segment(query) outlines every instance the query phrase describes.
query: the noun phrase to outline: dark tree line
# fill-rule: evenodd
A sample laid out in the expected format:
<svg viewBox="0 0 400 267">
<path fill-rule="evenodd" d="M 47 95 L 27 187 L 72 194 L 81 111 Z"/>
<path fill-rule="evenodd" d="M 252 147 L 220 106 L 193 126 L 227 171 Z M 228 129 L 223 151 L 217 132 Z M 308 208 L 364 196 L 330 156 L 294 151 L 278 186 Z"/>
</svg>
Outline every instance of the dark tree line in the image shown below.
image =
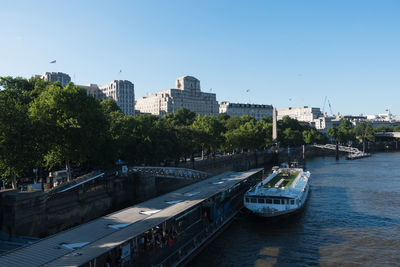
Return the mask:
<svg viewBox="0 0 400 267">
<path fill-rule="evenodd" d="M 218 151 L 231 153 L 248 150 L 263 149 L 272 144 L 272 122 L 270 118 L 257 121 L 249 116 L 235 117 L 222 114 L 218 116 L 197 115 L 193 112 L 183 108 L 174 113 L 165 115 L 160 119 L 156 116 L 149 115 L 125 116 L 113 99 L 99 101 L 87 95 L 85 90 L 70 83 L 64 89 L 58 82 L 50 83 L 37 78 L 30 79 L 3 77 L 0 81 L 0 154 L 0 175 L 3 180 L 16 186 L 17 177 L 32 174 L 32 169 L 50 170 L 64 167 L 69 171 L 73 165 L 88 168 L 108 168 L 114 166 L 115 162 L 120 159 L 130 164 L 158 165 L 163 162 L 177 162 L 182 158 L 189 158 L 196 154 L 214 153 Z M 280 146 L 295 146 L 304 144 L 325 142 L 326 137 L 312 128 L 286 116 L 278 125 Z"/>
</svg>

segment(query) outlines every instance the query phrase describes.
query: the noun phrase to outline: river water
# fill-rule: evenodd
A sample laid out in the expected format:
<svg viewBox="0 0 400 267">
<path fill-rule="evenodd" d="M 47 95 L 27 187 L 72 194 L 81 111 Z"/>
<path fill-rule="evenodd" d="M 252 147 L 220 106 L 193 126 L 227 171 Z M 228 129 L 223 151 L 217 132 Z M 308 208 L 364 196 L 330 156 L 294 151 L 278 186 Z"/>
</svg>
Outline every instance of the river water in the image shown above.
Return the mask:
<svg viewBox="0 0 400 267">
<path fill-rule="evenodd" d="M 351 161 L 340 159 L 337 163 L 333 157 L 318 158 L 306 161 L 306 167 L 312 174 L 311 192 L 306 207 L 300 216 L 283 222 L 268 223 L 263 220 L 257 220 L 250 217 L 238 218 L 188 265 L 193 266 L 204 266 L 208 267 L 217 266 L 400 266 L 400 153 L 377 153 L 368 158 Z"/>
</svg>

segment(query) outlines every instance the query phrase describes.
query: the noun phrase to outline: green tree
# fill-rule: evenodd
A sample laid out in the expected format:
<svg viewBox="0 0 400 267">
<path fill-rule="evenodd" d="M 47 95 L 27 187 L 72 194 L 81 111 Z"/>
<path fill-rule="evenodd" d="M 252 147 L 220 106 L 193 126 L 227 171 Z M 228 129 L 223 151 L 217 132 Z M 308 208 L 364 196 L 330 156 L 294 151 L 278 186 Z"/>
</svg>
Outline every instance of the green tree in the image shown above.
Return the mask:
<svg viewBox="0 0 400 267">
<path fill-rule="evenodd" d="M 168 121 L 171 125 L 176 126 L 188 126 L 192 125 L 195 119 L 196 115 L 196 113 L 187 109 L 183 107 L 181 107 L 174 113 L 169 113 L 163 116 L 162 119 Z"/>
<path fill-rule="evenodd" d="M 304 143 L 303 140 L 303 132 L 306 128 L 295 119 L 293 119 L 288 116 L 283 116 L 282 120 L 278 121 L 278 138 L 280 145 L 285 146 L 298 146 Z"/>
<path fill-rule="evenodd" d="M 323 140 L 322 134 L 317 131 L 317 130 L 313 128 L 309 128 L 309 129 L 303 131 L 302 136 L 303 134 L 303 139 L 306 144 L 319 143 Z"/>
<path fill-rule="evenodd" d="M 281 144 L 285 146 L 297 146 L 303 144 L 303 139 L 302 132 L 299 130 L 294 130 L 291 128 L 288 128 L 284 129 L 281 136 L 283 137 L 281 141 Z"/>
<path fill-rule="evenodd" d="M 137 123 L 133 116 L 125 116 L 124 114 L 116 103 L 111 97 L 105 100 L 102 100 L 100 104 L 104 115 L 108 121 L 107 138 L 103 150 L 108 152 L 103 154 L 105 157 L 103 162 L 113 163 L 119 159 L 126 161 L 132 164 L 136 161 L 136 149 L 138 140 L 134 134 L 134 130 Z"/>
<path fill-rule="evenodd" d="M 304 126 L 297 120 L 289 117 L 290 116 L 284 116 L 281 121 L 278 122 L 279 131 L 280 130 L 284 130 L 288 128 L 292 129 L 293 130 L 303 131 L 304 130 Z"/>
<path fill-rule="evenodd" d="M 224 146 L 224 150 L 234 152 L 235 149 L 243 150 L 245 147 L 244 148 L 245 140 L 244 142 L 245 137 L 240 129 L 234 129 L 229 131 L 228 131 L 223 134 L 225 139 Z"/>
<path fill-rule="evenodd" d="M 340 143 L 342 141 L 342 137 L 337 126 L 334 126 L 330 128 L 327 131 L 327 135 L 333 139 L 338 143 Z"/>
<path fill-rule="evenodd" d="M 225 129 L 228 131 L 236 129 L 238 129 L 242 123 L 241 122 L 241 118 L 237 116 L 231 116 L 225 120 L 218 119 L 223 123 Z"/>
<path fill-rule="evenodd" d="M 51 168 L 65 161 L 68 181 L 71 179 L 71 162 L 81 164 L 97 158 L 97 154 L 105 152 L 99 149 L 105 140 L 107 132 L 107 121 L 101 108 L 99 102 L 92 97 L 87 95 L 85 90 L 70 83 L 63 89 L 58 82 L 46 87 L 30 106 L 30 115 L 33 121 L 39 123 L 43 129 L 47 129 L 43 141 L 49 145 L 47 152 L 44 157 L 47 166 Z"/>
<path fill-rule="evenodd" d="M 356 126 L 355 131 L 356 135 L 360 138 L 362 143 L 363 143 L 363 152 L 365 152 L 365 142 L 366 140 L 370 141 L 374 141 L 375 139 L 375 133 L 373 128 L 368 124 L 364 124 L 366 123 L 362 122 Z"/>
<path fill-rule="evenodd" d="M 346 142 L 353 141 L 357 138 L 355 138 L 355 133 L 354 128 L 350 121 L 346 120 L 342 120 L 339 125 L 338 128 L 338 132 L 339 130 L 342 140 L 342 142 Z"/>
<path fill-rule="evenodd" d="M 267 118 L 259 121 L 258 124 L 261 128 L 261 130 L 263 134 L 264 142 L 263 141 L 263 146 L 267 146 L 272 145 L 272 129 L 273 125 L 272 120 L 273 119 Z"/>
<path fill-rule="evenodd" d="M 27 115 L 27 104 L 29 101 L 24 94 L 22 90 L 17 90 L 18 86 L 15 88 L 4 85 L 5 89 L 0 92 L 0 174 L 2 178 L 6 183 L 11 182 L 13 188 L 16 188 L 17 182 L 16 178 L 24 173 L 24 171 L 35 166 L 38 156 L 38 149 L 36 149 L 34 128 Z"/>
<path fill-rule="evenodd" d="M 243 140 L 242 140 L 244 148 L 251 149 L 249 150 L 260 148 L 265 146 L 266 144 L 266 132 L 261 123 L 258 123 L 254 120 L 250 120 L 240 126 L 240 130 L 243 137 Z"/>
<path fill-rule="evenodd" d="M 224 126 L 216 117 L 207 115 L 201 116 L 202 115 L 197 115 L 193 123 L 192 127 L 194 135 L 196 142 L 200 145 L 202 153 L 202 158 L 204 158 L 204 151 L 209 150 L 215 152 L 218 148 L 222 146 L 224 140 L 223 135 Z"/>
</svg>

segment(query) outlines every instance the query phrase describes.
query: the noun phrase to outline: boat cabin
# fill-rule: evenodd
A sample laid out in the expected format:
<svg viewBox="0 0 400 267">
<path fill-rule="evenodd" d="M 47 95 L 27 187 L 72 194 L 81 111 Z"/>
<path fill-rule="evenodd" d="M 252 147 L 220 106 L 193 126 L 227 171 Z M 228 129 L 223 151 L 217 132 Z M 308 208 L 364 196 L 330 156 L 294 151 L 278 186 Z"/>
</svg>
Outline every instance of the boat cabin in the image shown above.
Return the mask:
<svg viewBox="0 0 400 267">
<path fill-rule="evenodd" d="M 245 203 L 264 204 L 286 205 L 293 205 L 298 204 L 298 200 L 293 198 L 279 197 L 273 197 L 267 196 L 269 197 L 263 196 L 246 196 L 245 199 Z"/>
</svg>

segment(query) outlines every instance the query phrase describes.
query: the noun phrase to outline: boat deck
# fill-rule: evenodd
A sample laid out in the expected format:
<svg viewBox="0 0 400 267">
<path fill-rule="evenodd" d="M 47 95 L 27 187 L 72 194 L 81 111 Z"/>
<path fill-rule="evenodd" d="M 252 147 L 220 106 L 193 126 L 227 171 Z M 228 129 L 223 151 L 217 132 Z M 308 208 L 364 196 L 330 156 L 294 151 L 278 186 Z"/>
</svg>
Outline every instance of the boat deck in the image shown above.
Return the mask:
<svg viewBox="0 0 400 267">
<path fill-rule="evenodd" d="M 287 187 L 291 185 L 296 178 L 300 173 L 300 171 L 289 171 L 289 169 L 287 173 L 281 172 L 273 178 L 267 183 L 265 185 L 266 188 L 274 187 L 278 187 L 277 188 L 281 186 L 283 187 Z"/>
</svg>

